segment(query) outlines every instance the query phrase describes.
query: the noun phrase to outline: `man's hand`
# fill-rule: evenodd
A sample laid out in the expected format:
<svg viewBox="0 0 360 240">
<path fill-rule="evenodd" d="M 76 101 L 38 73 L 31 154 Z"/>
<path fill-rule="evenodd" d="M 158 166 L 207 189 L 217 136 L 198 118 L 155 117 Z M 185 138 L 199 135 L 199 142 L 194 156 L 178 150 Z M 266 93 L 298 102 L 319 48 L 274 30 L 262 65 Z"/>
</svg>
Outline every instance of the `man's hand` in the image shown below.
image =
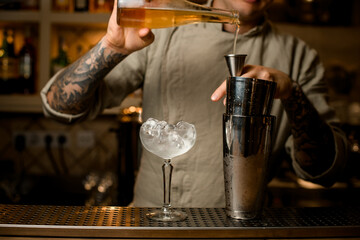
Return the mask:
<svg viewBox="0 0 360 240">
<path fill-rule="evenodd" d="M 294 153 L 295 159 L 301 167 L 303 169 L 313 176 L 321 174 L 328 170 L 333 163 L 335 155 L 334 136 L 329 126 L 322 118 L 303 92 L 301 88 L 297 83 L 292 81 L 288 75 L 280 71 L 262 66 L 246 65 L 243 69 L 242 77 L 256 78 L 276 82 L 277 86 L 275 97 L 281 99 L 291 127 L 291 132 L 293 137 L 294 147 Z M 219 101 L 226 93 L 226 80 L 214 91 L 211 97 L 211 101 Z M 324 182 L 319 184 L 329 184 Z M 226 97 L 223 102 L 226 103 Z"/>
<path fill-rule="evenodd" d="M 290 96 L 292 89 L 292 81 L 288 75 L 278 70 L 261 66 L 255 65 L 245 65 L 243 69 L 243 73 L 240 77 L 256 78 L 270 81 L 274 81 L 277 83 L 277 87 L 276 91 L 275 98 L 284 99 L 288 98 Z M 211 101 L 218 101 L 226 95 L 226 79 L 214 92 L 211 97 Z M 225 98 L 224 101 L 225 104 Z"/>
<path fill-rule="evenodd" d="M 106 34 L 104 38 L 104 42 L 107 46 L 120 53 L 127 55 L 133 52 L 141 49 L 151 44 L 154 40 L 154 36 L 150 29 L 146 28 L 139 29 L 133 28 L 122 27 L 117 24 L 117 0 L 114 0 L 114 6 L 108 25 Z"/>
</svg>

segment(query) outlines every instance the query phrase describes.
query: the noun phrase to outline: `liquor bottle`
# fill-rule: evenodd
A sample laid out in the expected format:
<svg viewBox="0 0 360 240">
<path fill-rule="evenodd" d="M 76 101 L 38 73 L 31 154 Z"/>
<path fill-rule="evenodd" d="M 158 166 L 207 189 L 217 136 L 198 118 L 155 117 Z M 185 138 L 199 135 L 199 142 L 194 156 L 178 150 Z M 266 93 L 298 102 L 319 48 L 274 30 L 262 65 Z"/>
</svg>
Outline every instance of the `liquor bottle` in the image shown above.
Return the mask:
<svg viewBox="0 0 360 240">
<path fill-rule="evenodd" d="M 15 55 L 14 50 L 14 31 L 10 29 L 5 29 L 3 33 L 3 39 L 2 46 L 0 50 L 0 94 L 8 94 L 13 92 L 16 85 L 16 82 L 18 78 L 18 60 Z"/>
<path fill-rule="evenodd" d="M 53 75 L 60 70 L 65 67 L 70 63 L 66 49 L 66 46 L 62 37 L 60 35 L 59 40 L 58 53 L 57 57 L 52 60 L 51 64 L 52 68 L 51 71 L 52 75 Z"/>
<path fill-rule="evenodd" d="M 85 12 L 89 10 L 89 0 L 75 0 L 74 5 L 74 7 L 75 11 L 80 12 Z"/>
<path fill-rule="evenodd" d="M 83 50 L 83 46 L 82 45 L 78 45 L 76 48 L 76 58 L 74 59 L 77 59 L 83 56 L 84 52 Z"/>
<path fill-rule="evenodd" d="M 53 0 L 53 8 L 52 6 L 53 11 L 64 12 L 72 12 L 73 9 L 72 2 L 71 0 Z"/>
<path fill-rule="evenodd" d="M 94 3 L 94 11 L 98 13 L 110 13 L 112 9 L 113 3 L 115 1 L 111 0 L 95 0 Z"/>
<path fill-rule="evenodd" d="M 27 1 L 22 1 L 21 4 L 21 9 L 28 10 L 38 10 L 39 8 L 39 0 L 25 0 Z"/>
<path fill-rule="evenodd" d="M 226 23 L 239 25 L 239 12 L 235 10 L 229 10 L 214 8 L 199 4 L 186 0 L 168 0 L 148 1 L 126 0 L 117 0 L 117 23 L 122 26 L 126 27 L 147 28 L 164 28 L 196 23 L 203 22 Z"/>
<path fill-rule="evenodd" d="M 36 50 L 32 42 L 31 34 L 31 30 L 29 26 L 28 28 L 25 29 L 25 42 L 21 49 L 19 53 L 19 93 L 31 94 L 35 92 L 36 70 L 35 72 L 36 60 Z"/>
</svg>

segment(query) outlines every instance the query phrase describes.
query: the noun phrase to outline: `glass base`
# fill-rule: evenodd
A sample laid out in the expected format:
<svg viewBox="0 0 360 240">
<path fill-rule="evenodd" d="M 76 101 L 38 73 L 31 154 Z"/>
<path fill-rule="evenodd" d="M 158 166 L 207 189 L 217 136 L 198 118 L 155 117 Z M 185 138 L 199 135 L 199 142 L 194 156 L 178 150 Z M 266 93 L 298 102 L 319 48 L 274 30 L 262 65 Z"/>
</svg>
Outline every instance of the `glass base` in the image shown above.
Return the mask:
<svg viewBox="0 0 360 240">
<path fill-rule="evenodd" d="M 146 214 L 147 217 L 152 220 L 168 222 L 175 221 L 182 221 L 186 219 L 187 215 L 186 213 L 181 211 L 177 211 L 172 209 L 168 211 L 164 211 L 164 209 L 160 209 Z"/>
</svg>

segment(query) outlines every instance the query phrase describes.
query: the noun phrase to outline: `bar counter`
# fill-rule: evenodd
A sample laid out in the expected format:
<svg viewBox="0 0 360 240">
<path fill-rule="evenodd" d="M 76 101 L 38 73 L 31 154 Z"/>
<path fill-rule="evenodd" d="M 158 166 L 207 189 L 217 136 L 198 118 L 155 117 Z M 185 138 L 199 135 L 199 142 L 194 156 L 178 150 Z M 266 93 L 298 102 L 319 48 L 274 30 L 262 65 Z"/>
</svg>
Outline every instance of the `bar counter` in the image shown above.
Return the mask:
<svg viewBox="0 0 360 240">
<path fill-rule="evenodd" d="M 223 208 L 181 208 L 189 215 L 185 221 L 167 223 L 148 220 L 145 215 L 152 208 L 139 208 L 104 206 L 60 206 L 38 205 L 11 205 L 1 204 L 0 209 L 0 239 L 25 239 L 29 240 L 38 239 L 122 239 L 221 239 L 302 239 L 306 238 L 315 239 L 342 239 L 346 238 L 355 239 L 360 239 L 360 207 L 356 206 L 346 207 L 289 208 L 266 208 L 261 218 L 253 220 L 236 220 L 228 218 Z"/>
</svg>

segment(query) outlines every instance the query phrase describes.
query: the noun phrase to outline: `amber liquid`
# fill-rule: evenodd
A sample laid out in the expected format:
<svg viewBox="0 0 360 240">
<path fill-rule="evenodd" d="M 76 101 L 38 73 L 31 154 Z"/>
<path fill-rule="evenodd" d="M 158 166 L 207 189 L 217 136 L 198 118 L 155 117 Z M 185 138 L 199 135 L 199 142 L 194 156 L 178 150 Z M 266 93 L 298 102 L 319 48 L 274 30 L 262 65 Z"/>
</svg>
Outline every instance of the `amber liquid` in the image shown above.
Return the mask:
<svg viewBox="0 0 360 240">
<path fill-rule="evenodd" d="M 163 28 L 172 27 L 189 24 L 203 22 L 226 23 L 237 24 L 238 19 L 231 14 L 223 13 L 219 13 L 211 11 L 201 10 L 190 10 L 168 9 L 142 8 L 118 8 L 117 19 L 117 23 L 121 26 L 127 27 L 146 28 Z"/>
<path fill-rule="evenodd" d="M 233 54 L 236 54 L 236 45 L 239 32 L 239 26 L 237 23 L 234 37 L 233 50 Z"/>
</svg>

